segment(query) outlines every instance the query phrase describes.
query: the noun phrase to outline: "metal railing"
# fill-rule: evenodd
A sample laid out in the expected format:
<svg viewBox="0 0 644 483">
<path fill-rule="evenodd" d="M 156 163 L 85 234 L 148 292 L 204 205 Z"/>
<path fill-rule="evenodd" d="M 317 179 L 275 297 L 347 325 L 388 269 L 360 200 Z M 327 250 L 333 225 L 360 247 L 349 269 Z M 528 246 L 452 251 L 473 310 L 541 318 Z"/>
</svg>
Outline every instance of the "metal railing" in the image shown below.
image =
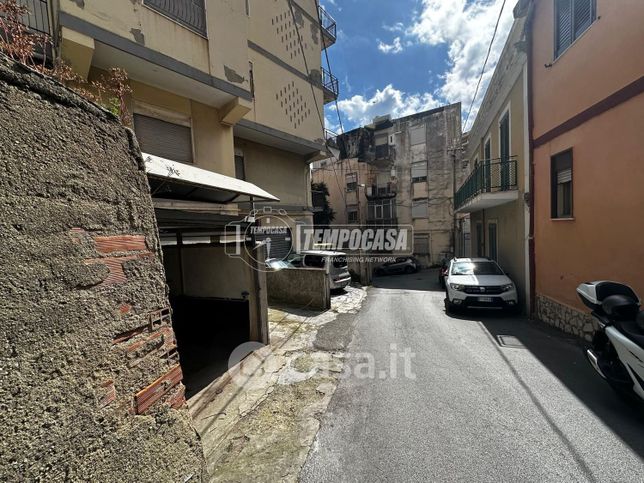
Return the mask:
<svg viewBox="0 0 644 483">
<path fill-rule="evenodd" d="M 370 199 L 381 198 L 388 198 L 395 197 L 397 193 L 397 183 L 393 182 L 387 182 L 389 183 L 378 185 L 374 184 L 370 186 L 371 188 L 371 193 L 366 196 Z"/>
<path fill-rule="evenodd" d="M 207 36 L 207 29 L 204 0 L 144 0 L 144 5 L 168 17 L 178 23 L 186 27 L 203 36 Z"/>
<path fill-rule="evenodd" d="M 456 193 L 455 196 L 455 209 L 459 209 L 476 196 L 487 193 L 517 190 L 517 160 L 515 155 L 506 159 L 485 160 L 479 163 Z"/>
<path fill-rule="evenodd" d="M 324 92 L 325 103 L 330 102 L 336 100 L 339 94 L 339 82 L 337 78 L 326 69 L 322 68 L 322 85 Z"/>
<path fill-rule="evenodd" d="M 386 218 L 376 219 L 370 218 L 372 219 L 367 219 L 367 225 L 372 226 L 397 226 L 398 222 L 397 218 Z"/>
<path fill-rule="evenodd" d="M 335 43 L 337 36 L 337 25 L 335 20 L 322 6 L 318 6 L 320 24 L 324 37 L 324 47 L 327 48 Z"/>
</svg>

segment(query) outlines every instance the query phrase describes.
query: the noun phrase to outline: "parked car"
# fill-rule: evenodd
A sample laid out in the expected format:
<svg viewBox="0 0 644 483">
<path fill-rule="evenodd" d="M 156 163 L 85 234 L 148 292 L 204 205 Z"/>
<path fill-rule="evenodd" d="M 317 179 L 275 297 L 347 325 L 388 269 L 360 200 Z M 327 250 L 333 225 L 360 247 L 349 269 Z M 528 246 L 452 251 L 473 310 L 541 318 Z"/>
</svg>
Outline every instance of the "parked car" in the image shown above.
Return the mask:
<svg viewBox="0 0 644 483">
<path fill-rule="evenodd" d="M 266 263 L 266 267 L 273 270 L 279 270 L 287 268 L 296 268 L 294 265 L 287 261 L 280 259 L 275 258 L 271 259 L 267 259 L 265 263 Z"/>
<path fill-rule="evenodd" d="M 445 285 L 446 289 L 445 307 L 447 312 L 457 308 L 478 307 L 519 310 L 518 295 L 515 285 L 495 261 L 487 258 L 454 258 L 450 263 Z"/>
<path fill-rule="evenodd" d="M 414 257 L 410 256 L 398 257 L 395 260 L 387 262 L 375 269 L 374 273 L 379 276 L 385 275 L 405 273 L 406 274 L 416 273 L 420 270 L 421 266 L 420 262 Z"/>
<path fill-rule="evenodd" d="M 345 288 L 351 281 L 351 277 L 348 268 L 346 253 L 331 251 L 303 251 L 303 252 L 289 256 L 287 260 L 295 267 L 318 268 L 326 269 L 329 279 L 331 290 Z"/>
</svg>

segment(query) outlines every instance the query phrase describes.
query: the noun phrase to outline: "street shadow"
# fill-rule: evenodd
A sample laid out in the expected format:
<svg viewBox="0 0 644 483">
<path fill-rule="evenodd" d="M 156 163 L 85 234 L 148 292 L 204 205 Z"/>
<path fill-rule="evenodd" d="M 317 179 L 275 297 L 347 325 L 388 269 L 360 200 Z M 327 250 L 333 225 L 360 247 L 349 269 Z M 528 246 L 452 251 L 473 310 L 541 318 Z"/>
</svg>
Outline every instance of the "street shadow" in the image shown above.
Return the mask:
<svg viewBox="0 0 644 483">
<path fill-rule="evenodd" d="M 485 329 L 501 354 L 515 374 L 520 379 L 520 375 L 516 372 L 503 353 L 508 350 L 528 350 L 585 405 L 640 456 L 644 458 L 644 413 L 642 405 L 628 402 L 618 396 L 594 370 L 587 361 L 583 351 L 585 344 L 582 340 L 564 333 L 541 322 L 528 320 L 527 318 L 485 311 L 473 311 L 467 313 L 467 320 L 477 320 Z M 465 320 L 465 315 L 456 314 L 453 318 Z M 520 380 L 524 387 L 530 394 L 530 389 L 527 384 Z M 535 395 L 531 395 L 536 402 L 539 398 Z M 548 417 L 544 409 L 544 416 Z"/>
<path fill-rule="evenodd" d="M 405 290 L 414 291 L 429 291 L 436 292 L 440 291 L 444 292 L 438 281 L 438 269 L 423 269 L 418 272 L 410 274 L 401 274 L 378 276 L 373 275 L 372 282 L 372 287 L 376 288 Z"/>
</svg>

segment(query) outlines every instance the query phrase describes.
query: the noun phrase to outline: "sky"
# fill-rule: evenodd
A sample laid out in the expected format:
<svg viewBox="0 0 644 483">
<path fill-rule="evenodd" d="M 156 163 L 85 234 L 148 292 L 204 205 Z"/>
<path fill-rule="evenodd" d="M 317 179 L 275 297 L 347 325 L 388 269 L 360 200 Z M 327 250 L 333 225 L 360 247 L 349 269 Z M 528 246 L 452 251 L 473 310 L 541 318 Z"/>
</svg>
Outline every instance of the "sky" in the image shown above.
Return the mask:
<svg viewBox="0 0 644 483">
<path fill-rule="evenodd" d="M 395 118 L 456 102 L 462 102 L 463 122 L 467 114 L 504 0 L 321 0 L 321 4 L 337 21 L 337 41 L 328 51 L 332 72 L 340 81 L 339 109 L 344 131 L 371 123 L 374 116 L 390 114 Z M 476 100 L 465 130 L 470 128 L 504 45 L 513 21 L 512 10 L 517 0 L 506 0 L 498 30 Z M 336 133 L 341 132 L 335 106 L 329 103 L 325 111 L 327 128 Z"/>
</svg>

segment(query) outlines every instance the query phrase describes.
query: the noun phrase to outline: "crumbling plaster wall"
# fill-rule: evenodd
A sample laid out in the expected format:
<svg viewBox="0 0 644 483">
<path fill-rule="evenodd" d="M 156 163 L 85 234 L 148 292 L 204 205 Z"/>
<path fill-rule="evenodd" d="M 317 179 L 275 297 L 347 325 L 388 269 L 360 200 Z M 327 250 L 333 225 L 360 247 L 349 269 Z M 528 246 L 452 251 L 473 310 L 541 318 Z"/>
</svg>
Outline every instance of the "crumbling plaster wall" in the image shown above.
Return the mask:
<svg viewBox="0 0 644 483">
<path fill-rule="evenodd" d="M 0 301 L 0 479 L 6 481 L 200 481 L 204 475 L 201 445 L 183 405 L 183 389 L 169 314 L 165 279 L 154 213 L 140 153 L 134 137 L 112 115 L 87 102 L 57 84 L 0 57 Z"/>
<path fill-rule="evenodd" d="M 430 255 L 426 261 L 430 264 L 437 263 L 442 258 L 442 254 L 452 250 L 454 165 L 460 167 L 461 129 L 461 105 L 457 103 L 422 113 L 394 120 L 394 125 L 390 130 L 395 136 L 395 159 L 394 163 L 398 177 L 397 212 L 399 224 L 413 224 L 416 235 L 429 235 Z M 427 219 L 412 219 L 412 203 L 415 197 L 411 174 L 411 163 L 427 160 L 427 185 L 428 215 Z M 425 129 L 425 144 L 411 145 L 411 130 L 419 127 Z"/>
</svg>

